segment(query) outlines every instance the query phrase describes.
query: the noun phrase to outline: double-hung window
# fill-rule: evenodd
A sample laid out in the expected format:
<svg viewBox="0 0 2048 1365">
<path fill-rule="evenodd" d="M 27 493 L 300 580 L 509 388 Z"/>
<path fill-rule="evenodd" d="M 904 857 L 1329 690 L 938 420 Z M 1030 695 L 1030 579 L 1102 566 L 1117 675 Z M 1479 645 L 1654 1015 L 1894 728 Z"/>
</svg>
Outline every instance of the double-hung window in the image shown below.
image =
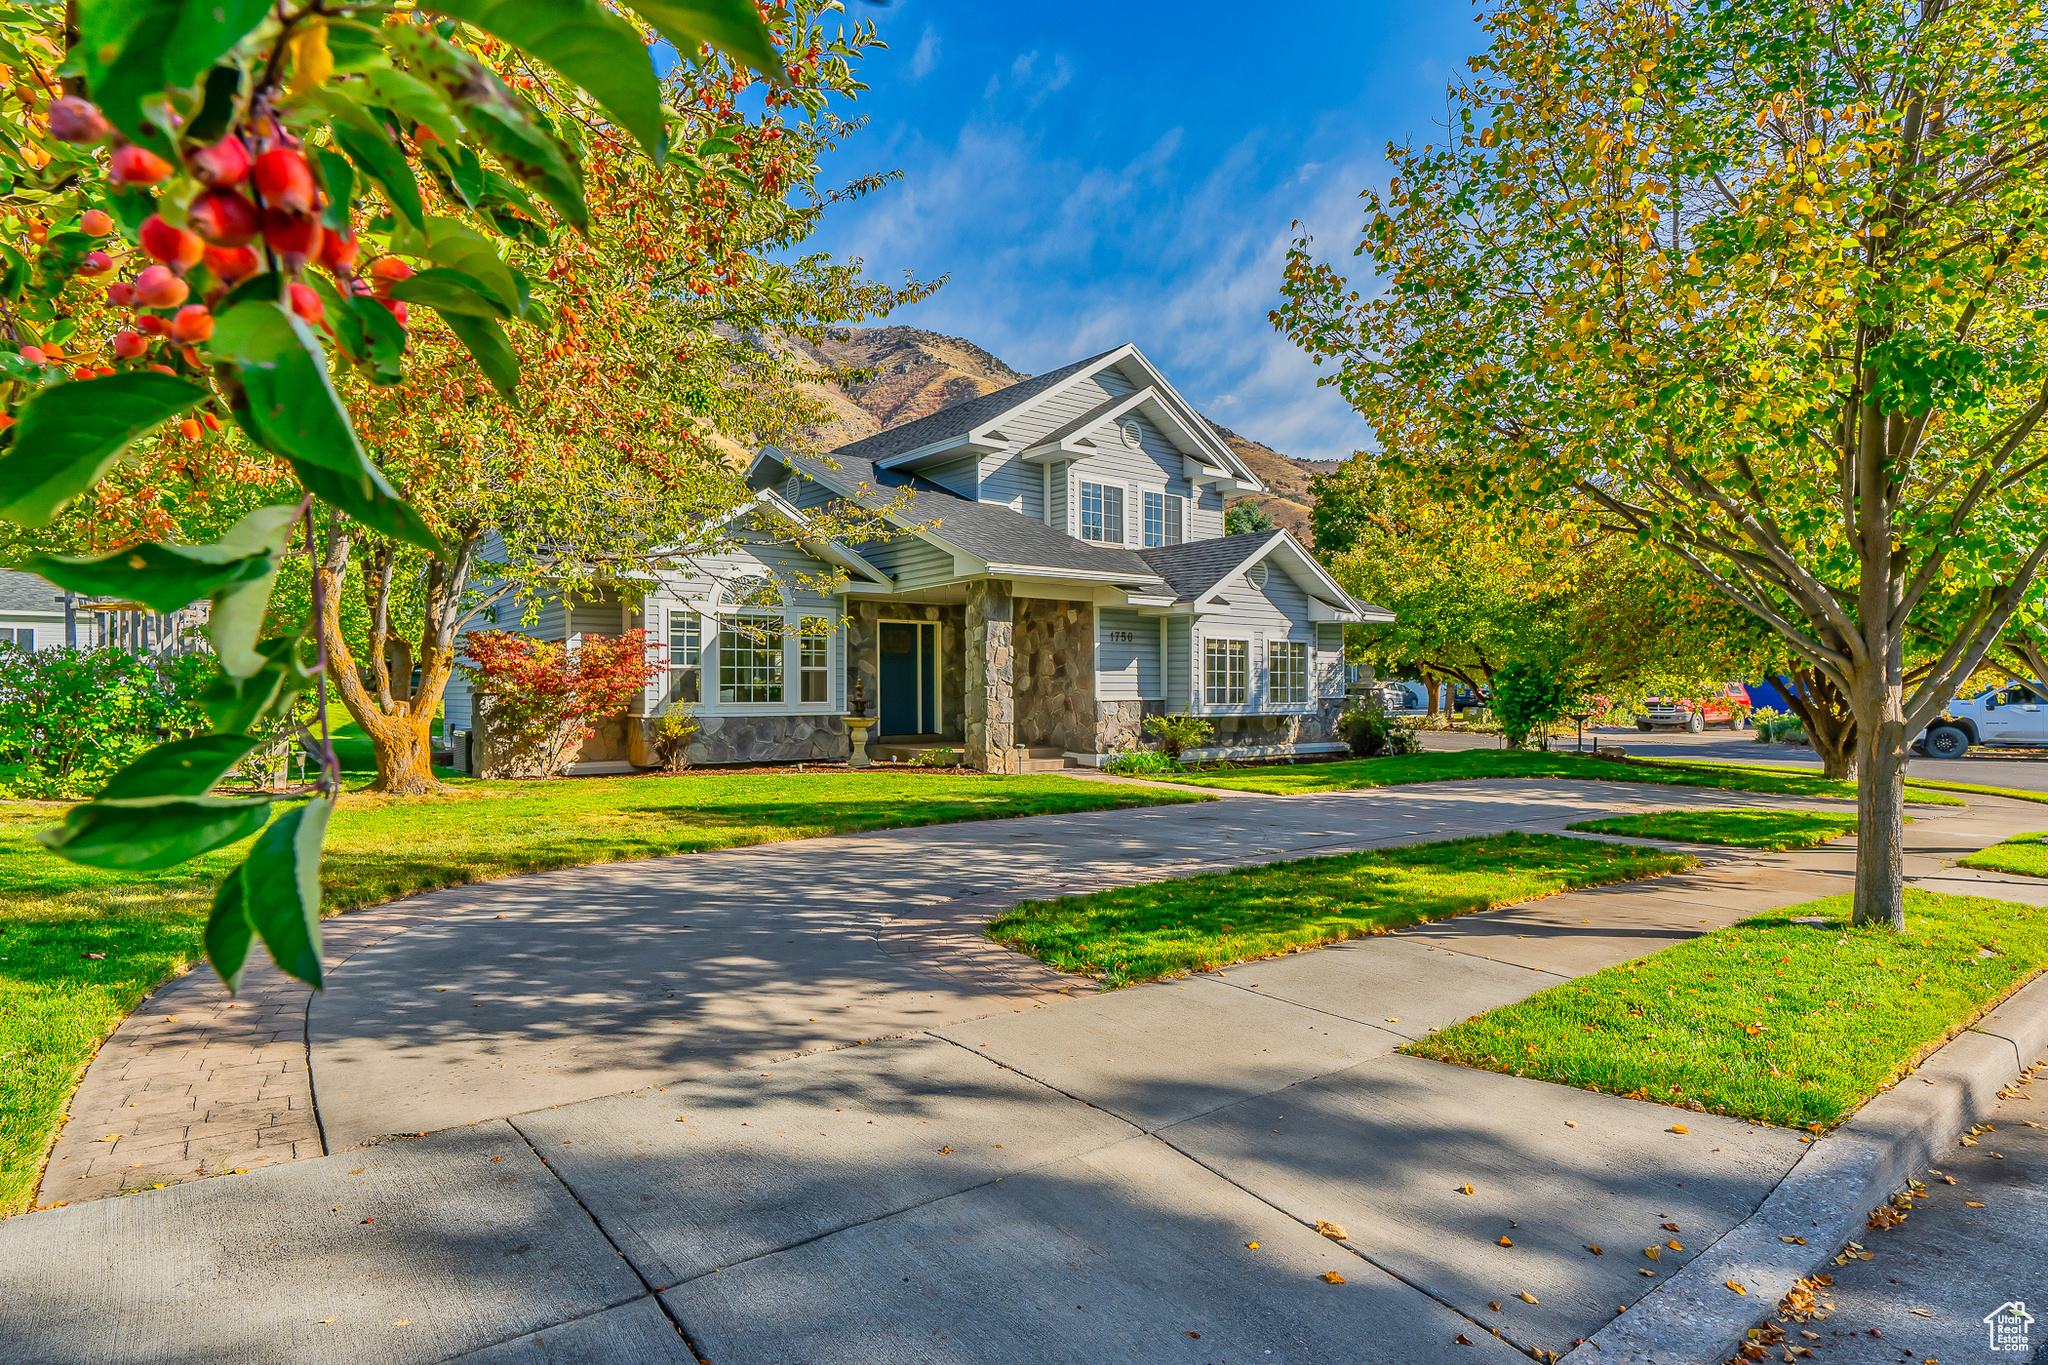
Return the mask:
<svg viewBox="0 0 2048 1365">
<path fill-rule="evenodd" d="M 671 610 L 668 620 L 668 639 L 669 699 L 674 702 L 695 703 L 701 699 L 702 631 L 700 614 L 687 610 Z"/>
<path fill-rule="evenodd" d="M 1124 542 L 1123 489 L 1119 486 L 1082 481 L 1080 485 L 1080 517 L 1081 539 L 1116 544 Z"/>
<path fill-rule="evenodd" d="M 800 700 L 805 703 L 827 703 L 829 698 L 829 637 L 823 625 L 806 621 L 799 639 Z"/>
<path fill-rule="evenodd" d="M 723 623 L 718 642 L 719 699 L 721 703 L 742 704 L 781 703 L 784 695 L 784 627 L 780 616 L 738 615 Z"/>
<path fill-rule="evenodd" d="M 1183 498 L 1177 495 L 1148 491 L 1143 494 L 1143 545 L 1147 548 L 1181 544 L 1183 537 Z"/>
<path fill-rule="evenodd" d="M 1308 699 L 1308 647 L 1306 642 L 1273 641 L 1268 644 L 1269 700 L 1278 705 L 1304 705 Z"/>
<path fill-rule="evenodd" d="M 1225 640 L 1213 639 L 1205 641 L 1205 702 L 1213 706 L 1242 705 L 1248 700 L 1249 664 L 1249 642 L 1244 640 Z"/>
</svg>

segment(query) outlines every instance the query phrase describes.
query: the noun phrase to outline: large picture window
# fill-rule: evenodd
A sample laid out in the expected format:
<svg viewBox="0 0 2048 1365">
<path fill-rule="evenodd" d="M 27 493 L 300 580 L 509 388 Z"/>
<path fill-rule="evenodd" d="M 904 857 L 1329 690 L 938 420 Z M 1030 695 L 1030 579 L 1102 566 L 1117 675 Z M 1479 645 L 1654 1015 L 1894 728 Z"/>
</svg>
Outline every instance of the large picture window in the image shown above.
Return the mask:
<svg viewBox="0 0 2048 1365">
<path fill-rule="evenodd" d="M 743 615 L 730 618 L 720 631 L 718 643 L 719 702 L 739 704 L 781 703 L 784 698 L 784 652 L 783 621 L 777 616 Z"/>
<path fill-rule="evenodd" d="M 1083 540 L 1120 544 L 1124 542 L 1123 491 L 1120 486 L 1083 482 L 1080 486 L 1080 516 L 1081 536 Z"/>
<path fill-rule="evenodd" d="M 1243 705 L 1248 699 L 1249 665 L 1249 642 L 1244 640 L 1207 640 L 1205 644 L 1205 700 L 1208 705 Z"/>
<path fill-rule="evenodd" d="M 1272 703 L 1282 705 L 1306 704 L 1308 697 L 1308 647 L 1306 642 L 1274 641 L 1268 645 L 1269 698 Z"/>
<path fill-rule="evenodd" d="M 671 701 L 693 703 L 701 701 L 701 673 L 702 651 L 701 617 L 696 611 L 674 610 L 669 613 L 668 637 L 669 696 Z"/>
<path fill-rule="evenodd" d="M 799 639 L 800 700 L 805 703 L 827 704 L 829 698 L 829 636 L 822 626 L 807 623 Z"/>
</svg>

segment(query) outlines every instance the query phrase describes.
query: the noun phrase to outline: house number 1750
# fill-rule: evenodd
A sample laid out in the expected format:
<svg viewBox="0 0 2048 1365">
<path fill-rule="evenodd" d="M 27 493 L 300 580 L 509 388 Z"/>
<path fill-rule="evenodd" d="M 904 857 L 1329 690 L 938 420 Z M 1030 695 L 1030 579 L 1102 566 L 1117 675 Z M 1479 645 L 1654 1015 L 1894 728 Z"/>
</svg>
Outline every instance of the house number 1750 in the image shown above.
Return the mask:
<svg viewBox="0 0 2048 1365">
<path fill-rule="evenodd" d="M 1128 630 L 1112 630 L 1104 633 L 1105 642 L 1119 644 L 1136 644 L 1136 633 Z"/>
</svg>

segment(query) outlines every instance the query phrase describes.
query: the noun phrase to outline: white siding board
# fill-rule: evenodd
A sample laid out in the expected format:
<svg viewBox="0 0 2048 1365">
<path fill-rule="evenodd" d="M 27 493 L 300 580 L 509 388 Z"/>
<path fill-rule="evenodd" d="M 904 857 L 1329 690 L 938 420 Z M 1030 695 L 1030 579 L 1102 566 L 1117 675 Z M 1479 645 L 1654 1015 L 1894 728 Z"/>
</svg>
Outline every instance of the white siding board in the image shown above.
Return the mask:
<svg viewBox="0 0 2048 1365">
<path fill-rule="evenodd" d="M 992 490 L 983 490 L 980 485 L 980 457 L 967 456 L 956 460 L 918 470 L 919 475 L 964 497 L 990 501 L 1009 501 L 1008 497 L 988 496 Z"/>
<path fill-rule="evenodd" d="M 894 578 L 898 590 L 909 591 L 950 581 L 956 577 L 952 555 L 918 536 L 905 535 L 879 545 L 862 548 L 863 558 Z"/>
<path fill-rule="evenodd" d="M 1194 679 L 1190 648 L 1192 621 L 1186 617 L 1167 618 L 1167 651 L 1164 688 L 1166 708 L 1169 714 L 1185 714 L 1192 707 Z"/>
<path fill-rule="evenodd" d="M 1159 629 L 1157 619 L 1126 609 L 1104 608 L 1097 611 L 1096 694 L 1099 700 L 1161 700 L 1163 695 L 1159 653 Z"/>
</svg>

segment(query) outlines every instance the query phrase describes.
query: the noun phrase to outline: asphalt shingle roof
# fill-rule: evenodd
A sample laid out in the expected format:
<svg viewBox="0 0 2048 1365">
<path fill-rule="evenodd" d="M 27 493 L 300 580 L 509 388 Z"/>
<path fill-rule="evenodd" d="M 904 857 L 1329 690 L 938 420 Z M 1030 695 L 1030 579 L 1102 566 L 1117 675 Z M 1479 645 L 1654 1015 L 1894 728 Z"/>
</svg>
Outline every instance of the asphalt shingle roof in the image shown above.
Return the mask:
<svg viewBox="0 0 2048 1365">
<path fill-rule="evenodd" d="M 62 592 L 48 581 L 35 574 L 13 569 L 0 569 L 0 611 L 17 612 L 52 612 L 61 610 L 61 604 L 55 600 Z"/>
<path fill-rule="evenodd" d="M 1151 581 L 1158 576 L 1137 551 L 1079 541 L 1003 505 L 974 501 L 908 472 L 876 469 L 873 461 L 841 450 L 831 454 L 830 463 L 781 451 L 777 455 L 837 493 L 875 508 L 891 502 L 905 489 L 910 490 L 909 502 L 898 510 L 907 520 L 932 524 L 933 533 L 946 542 L 987 562 L 1128 576 L 1134 582 Z"/>
<path fill-rule="evenodd" d="M 898 426 L 834 450 L 834 456 L 852 456 L 875 462 L 910 450 L 961 435 L 1105 359 L 1109 351 L 952 406 L 924 418 Z"/>
<path fill-rule="evenodd" d="M 1271 530 L 1195 541 L 1143 550 L 1137 553 L 1173 588 L 1179 600 L 1195 600 L 1211 589 L 1273 535 Z"/>
</svg>

